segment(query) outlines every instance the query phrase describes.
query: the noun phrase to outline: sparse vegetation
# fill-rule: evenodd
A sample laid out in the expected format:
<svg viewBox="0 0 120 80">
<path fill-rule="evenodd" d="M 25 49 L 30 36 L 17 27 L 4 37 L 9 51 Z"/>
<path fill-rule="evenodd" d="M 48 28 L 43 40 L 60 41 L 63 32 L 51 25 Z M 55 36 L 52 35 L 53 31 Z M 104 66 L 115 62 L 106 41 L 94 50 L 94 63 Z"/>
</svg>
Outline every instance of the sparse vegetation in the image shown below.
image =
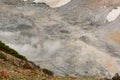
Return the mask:
<svg viewBox="0 0 120 80">
<path fill-rule="evenodd" d="M 6 59 L 6 55 L 5 55 L 1 53 L 0 54 L 0 59 L 4 59 L 5 60 Z"/>
<path fill-rule="evenodd" d="M 26 57 L 19 54 L 17 53 L 19 52 L 17 52 L 8 46 L 4 44 L 4 43 L 0 41 L 0 50 L 4 51 L 5 52 L 18 58 L 24 60 L 28 60 L 25 58 Z M 3 54 L 2 57 L 4 57 Z"/>
<path fill-rule="evenodd" d="M 53 76 L 55 74 L 53 72 L 49 70 L 44 68 L 45 69 L 42 69 L 43 72 L 48 75 Z"/>
</svg>

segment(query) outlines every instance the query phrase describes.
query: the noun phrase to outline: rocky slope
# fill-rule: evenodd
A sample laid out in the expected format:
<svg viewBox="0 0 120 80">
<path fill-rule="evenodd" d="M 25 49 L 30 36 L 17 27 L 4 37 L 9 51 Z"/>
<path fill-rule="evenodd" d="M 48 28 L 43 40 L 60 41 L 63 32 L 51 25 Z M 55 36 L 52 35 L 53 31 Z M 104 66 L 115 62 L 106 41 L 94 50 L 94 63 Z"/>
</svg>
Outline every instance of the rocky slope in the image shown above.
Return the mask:
<svg viewBox="0 0 120 80">
<path fill-rule="evenodd" d="M 19 0 L 0 0 L 0 39 L 8 45 L 16 50 L 23 55 L 27 57 L 27 59 L 32 61 L 39 65 L 43 68 L 46 68 L 52 71 L 57 75 L 68 75 L 70 74 L 78 76 L 92 76 L 111 77 L 116 73 L 120 73 L 120 44 L 119 46 L 120 40 L 120 26 L 119 28 L 120 22 L 120 17 L 118 17 L 115 21 L 111 22 L 106 21 L 106 17 L 110 11 L 114 8 L 117 8 L 120 4 L 120 0 L 73 0 L 67 4 L 61 7 L 53 9 L 48 6 L 44 4 L 35 4 L 31 2 L 31 0 L 26 1 L 28 2 L 23 2 Z"/>
<path fill-rule="evenodd" d="M 98 77 L 78 77 L 71 75 L 66 76 L 64 77 L 58 76 L 54 76 L 54 73 L 53 72 L 49 70 L 44 68 L 45 69 L 42 69 L 38 66 L 36 65 L 32 62 L 25 59 L 22 58 L 24 57 L 17 57 L 19 56 L 23 56 L 19 54 L 14 51 L 12 51 L 14 50 L 10 48 L 1 42 L 0 43 L 0 80 L 94 80 L 92 79 L 101 80 L 108 80 L 104 78 L 102 79 Z M 15 54 L 11 54 L 11 52 L 13 53 Z M 3 49 L 4 46 L 4 51 Z M 18 56 L 15 56 L 16 55 Z M 119 77 L 118 78 L 119 80 Z"/>
</svg>

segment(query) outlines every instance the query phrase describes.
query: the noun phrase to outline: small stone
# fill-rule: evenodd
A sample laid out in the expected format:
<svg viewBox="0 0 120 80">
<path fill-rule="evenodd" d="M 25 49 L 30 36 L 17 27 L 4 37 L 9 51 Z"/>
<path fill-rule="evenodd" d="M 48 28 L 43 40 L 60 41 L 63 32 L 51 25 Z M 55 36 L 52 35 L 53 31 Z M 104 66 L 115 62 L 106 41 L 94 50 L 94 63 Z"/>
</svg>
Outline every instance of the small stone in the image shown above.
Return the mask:
<svg viewBox="0 0 120 80">
<path fill-rule="evenodd" d="M 120 77 L 118 73 L 116 73 L 114 77 L 113 76 L 112 80 L 120 80 Z"/>
<path fill-rule="evenodd" d="M 69 33 L 69 31 L 65 30 L 60 30 L 61 33 Z"/>
<path fill-rule="evenodd" d="M 23 65 L 24 70 L 25 69 L 34 69 L 34 66 L 31 64 L 33 63 L 27 62 Z"/>
</svg>

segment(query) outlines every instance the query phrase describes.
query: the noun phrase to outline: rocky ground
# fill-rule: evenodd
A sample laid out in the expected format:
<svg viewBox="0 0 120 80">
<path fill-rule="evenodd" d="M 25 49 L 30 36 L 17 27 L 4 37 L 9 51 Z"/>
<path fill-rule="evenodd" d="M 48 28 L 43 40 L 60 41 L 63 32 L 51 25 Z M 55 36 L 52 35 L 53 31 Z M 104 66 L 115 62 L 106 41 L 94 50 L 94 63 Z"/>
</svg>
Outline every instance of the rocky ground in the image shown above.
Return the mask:
<svg viewBox="0 0 120 80">
<path fill-rule="evenodd" d="M 42 69 L 38 66 L 36 65 L 32 62 L 25 59 L 24 61 L 21 57 L 18 58 L 16 57 L 12 54 L 10 54 L 10 52 L 11 50 L 15 55 L 14 50 L 13 52 L 12 49 L 5 45 L 2 44 L 4 43 L 0 42 L 0 80 L 95 80 L 93 79 L 98 80 L 108 80 L 104 78 L 103 79 L 96 77 L 78 77 L 71 75 L 66 76 L 64 77 L 58 76 L 54 76 L 54 73 L 53 72 L 49 70 L 44 68 L 45 69 Z M 18 56 L 20 56 L 22 55 L 16 54 Z M 6 51 L 8 51 L 9 49 L 9 52 L 6 53 Z M 118 78 L 119 80 L 119 76 L 117 76 Z M 3 48 L 4 47 L 4 50 Z"/>
<path fill-rule="evenodd" d="M 120 44 L 119 46 L 120 40 L 120 26 L 119 28 L 120 22 L 120 17 L 118 17 L 115 21 L 111 22 L 106 21 L 106 17 L 111 10 L 118 7 L 120 4 L 120 0 L 73 0 L 67 4 L 61 7 L 52 9 L 48 6 L 44 4 L 37 4 L 33 3 L 29 0 L 25 2 L 18 0 L 0 0 L 0 40 L 4 42 L 8 45 L 16 50 L 23 55 L 27 57 L 27 59 L 32 61 L 39 65 L 43 68 L 46 68 L 54 72 L 55 75 L 61 75 L 63 76 L 71 74 L 77 76 L 91 76 L 110 77 L 114 76 L 115 73 L 120 73 Z"/>
</svg>

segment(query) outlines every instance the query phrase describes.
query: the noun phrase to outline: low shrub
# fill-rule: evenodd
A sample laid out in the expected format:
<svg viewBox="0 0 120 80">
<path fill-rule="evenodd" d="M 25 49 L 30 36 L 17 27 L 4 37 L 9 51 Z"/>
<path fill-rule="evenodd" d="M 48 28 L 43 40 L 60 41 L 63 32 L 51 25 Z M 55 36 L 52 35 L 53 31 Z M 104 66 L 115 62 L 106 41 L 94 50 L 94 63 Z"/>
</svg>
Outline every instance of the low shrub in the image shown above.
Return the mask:
<svg viewBox="0 0 120 80">
<path fill-rule="evenodd" d="M 5 60 L 6 59 L 6 55 L 2 53 L 0 53 L 0 59 L 4 59 Z"/>
<path fill-rule="evenodd" d="M 47 74 L 48 75 L 53 76 L 55 74 L 53 72 L 49 70 L 44 68 L 43 70 L 42 68 L 43 73 Z"/>
<path fill-rule="evenodd" d="M 0 50 L 1 50 L 11 55 L 23 60 L 27 60 L 25 57 L 25 56 L 20 55 L 18 52 L 6 45 L 2 42 L 0 40 Z"/>
</svg>

